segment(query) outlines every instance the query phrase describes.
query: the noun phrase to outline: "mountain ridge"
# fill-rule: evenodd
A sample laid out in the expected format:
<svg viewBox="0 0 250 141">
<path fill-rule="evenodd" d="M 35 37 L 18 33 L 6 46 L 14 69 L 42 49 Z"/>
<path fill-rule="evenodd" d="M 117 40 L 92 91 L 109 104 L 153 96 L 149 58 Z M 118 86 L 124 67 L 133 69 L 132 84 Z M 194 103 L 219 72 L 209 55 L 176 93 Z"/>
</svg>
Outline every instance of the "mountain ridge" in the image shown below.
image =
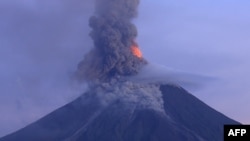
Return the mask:
<svg viewBox="0 0 250 141">
<path fill-rule="evenodd" d="M 91 92 L 85 94 L 68 104 L 67 104 L 35 122 L 19 130 L 0 139 L 0 141 L 17 141 L 21 140 L 30 141 L 81 141 L 81 140 L 88 141 L 161 141 L 169 140 L 180 141 L 223 141 L 223 125 L 226 124 L 241 124 L 240 123 L 229 118 L 213 109 L 189 93 L 183 88 L 171 85 L 160 85 L 160 89 L 164 102 L 164 108 L 165 114 L 162 113 L 153 109 L 139 108 L 126 104 L 119 100 L 116 100 L 105 108 L 101 105 Z"/>
</svg>

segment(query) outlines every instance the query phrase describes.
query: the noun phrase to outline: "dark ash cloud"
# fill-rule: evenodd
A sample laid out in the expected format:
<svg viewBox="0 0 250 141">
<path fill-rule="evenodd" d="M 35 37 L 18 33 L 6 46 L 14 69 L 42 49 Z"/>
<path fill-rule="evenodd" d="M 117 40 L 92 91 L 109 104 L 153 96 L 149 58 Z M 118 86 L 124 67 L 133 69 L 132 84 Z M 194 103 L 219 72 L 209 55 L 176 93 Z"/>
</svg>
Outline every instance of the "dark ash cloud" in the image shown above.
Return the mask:
<svg viewBox="0 0 250 141">
<path fill-rule="evenodd" d="M 130 47 L 135 43 L 135 39 L 137 35 L 137 30 L 135 25 L 130 21 L 137 16 L 137 8 L 139 4 L 139 0 L 96 0 L 96 6 L 95 15 L 89 18 L 89 25 L 92 29 L 90 35 L 94 42 L 94 48 L 86 55 L 84 60 L 79 63 L 78 67 L 77 76 L 81 79 L 89 80 L 93 80 L 97 79 L 103 81 L 109 80 L 111 78 L 115 78 L 121 76 L 125 76 L 132 75 L 137 73 L 142 64 L 145 64 L 146 60 L 135 57 L 131 52 Z"/>
</svg>

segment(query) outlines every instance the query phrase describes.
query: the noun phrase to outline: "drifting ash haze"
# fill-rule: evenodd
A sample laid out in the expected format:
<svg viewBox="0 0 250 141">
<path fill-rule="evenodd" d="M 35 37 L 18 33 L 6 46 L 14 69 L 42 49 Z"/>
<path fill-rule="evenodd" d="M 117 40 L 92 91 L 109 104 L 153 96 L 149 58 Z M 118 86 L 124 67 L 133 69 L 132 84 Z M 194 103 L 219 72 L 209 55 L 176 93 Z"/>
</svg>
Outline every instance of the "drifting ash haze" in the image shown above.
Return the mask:
<svg viewBox="0 0 250 141">
<path fill-rule="evenodd" d="M 189 90 L 196 90 L 204 86 L 208 83 L 213 81 L 217 79 L 211 76 L 207 76 L 199 74 L 195 74 L 178 70 L 161 65 L 152 63 L 148 63 L 148 64 L 144 66 L 136 76 L 133 76 L 128 79 L 131 80 L 131 81 L 139 83 L 153 83 L 166 84 L 170 84 L 187 88 Z"/>
</svg>

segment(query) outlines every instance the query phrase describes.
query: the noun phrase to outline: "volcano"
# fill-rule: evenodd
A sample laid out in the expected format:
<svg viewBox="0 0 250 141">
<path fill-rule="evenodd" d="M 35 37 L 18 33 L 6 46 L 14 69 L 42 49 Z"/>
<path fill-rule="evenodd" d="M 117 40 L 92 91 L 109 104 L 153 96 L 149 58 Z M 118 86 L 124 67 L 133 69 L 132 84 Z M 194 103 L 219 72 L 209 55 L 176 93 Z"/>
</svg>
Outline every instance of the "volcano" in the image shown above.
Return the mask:
<svg viewBox="0 0 250 141">
<path fill-rule="evenodd" d="M 117 99 L 113 100 L 107 104 L 103 104 L 102 99 L 100 99 L 92 92 L 88 92 L 70 103 L 58 109 L 37 121 L 20 130 L 15 132 L 0 139 L 0 141 L 83 141 L 167 141 L 223 141 L 223 124 L 239 124 L 238 122 L 231 119 L 216 111 L 192 95 L 184 89 L 180 87 L 172 85 L 159 85 L 159 89 L 162 93 L 163 105 L 163 111 L 150 108 L 143 107 L 136 103 L 125 102 L 121 99 Z"/>
<path fill-rule="evenodd" d="M 190 84 L 185 77 L 178 72 L 171 73 L 168 69 L 165 74 L 153 71 L 153 77 L 146 72 L 146 75 L 140 75 L 143 68 L 154 69 L 144 58 L 136 41 L 137 33 L 136 26 L 131 22 L 137 15 L 137 8 L 139 4 L 139 0 L 96 0 L 95 13 L 90 17 L 89 24 L 92 29 L 90 35 L 93 40 L 93 47 L 90 52 L 85 55 L 78 65 L 75 75 L 80 84 L 85 83 L 89 85 L 88 90 L 76 99 L 35 122 L 19 130 L 0 139 L 0 141 L 223 141 L 223 124 L 239 124 L 238 122 L 231 119 L 218 112 L 196 98 L 183 88 L 178 85 L 182 84 Z M 163 76 L 167 73 L 167 77 Z M 176 82 L 173 86 L 172 82 Z"/>
</svg>

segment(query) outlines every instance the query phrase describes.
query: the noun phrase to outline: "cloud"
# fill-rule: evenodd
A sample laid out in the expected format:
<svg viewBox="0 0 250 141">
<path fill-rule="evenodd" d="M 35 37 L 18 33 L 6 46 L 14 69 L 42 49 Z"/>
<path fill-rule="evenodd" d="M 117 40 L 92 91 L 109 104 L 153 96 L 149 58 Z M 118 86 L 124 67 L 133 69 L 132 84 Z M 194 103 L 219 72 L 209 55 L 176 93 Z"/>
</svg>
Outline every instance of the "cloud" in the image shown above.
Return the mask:
<svg viewBox="0 0 250 141">
<path fill-rule="evenodd" d="M 216 80 L 217 78 L 211 76 L 201 75 L 203 74 L 198 74 L 182 71 L 176 69 L 165 67 L 167 66 L 151 63 L 148 64 L 142 68 L 138 75 L 134 76 L 130 78 L 133 81 L 143 83 L 154 83 L 167 84 L 171 84 L 183 87 L 189 90 L 193 90 L 201 88 Z"/>
<path fill-rule="evenodd" d="M 104 107 L 107 106 L 111 105 L 116 102 L 118 102 L 124 104 L 124 106 L 129 106 L 129 109 L 153 109 L 164 114 L 165 114 L 163 103 L 162 94 L 159 87 L 161 87 L 157 84 L 151 84 L 145 83 L 145 84 L 124 80 L 115 80 L 115 81 L 107 83 L 100 83 L 99 85 L 95 85 L 95 87 L 89 91 L 92 95 L 91 98 L 95 97 Z"/>
</svg>

